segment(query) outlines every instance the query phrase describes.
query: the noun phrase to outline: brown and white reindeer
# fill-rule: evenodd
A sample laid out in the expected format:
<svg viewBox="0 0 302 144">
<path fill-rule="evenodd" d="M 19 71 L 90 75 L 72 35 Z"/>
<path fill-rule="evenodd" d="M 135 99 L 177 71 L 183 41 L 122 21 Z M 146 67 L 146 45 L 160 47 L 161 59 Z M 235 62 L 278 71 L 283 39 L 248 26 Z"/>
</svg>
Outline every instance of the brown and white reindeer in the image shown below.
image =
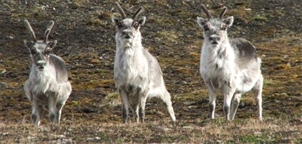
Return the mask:
<svg viewBox="0 0 302 144">
<path fill-rule="evenodd" d="M 24 90 L 27 97 L 32 103 L 32 120 L 34 124 L 39 125 L 40 121 L 39 119 L 42 114 L 42 108 L 45 104 L 49 109 L 49 115 L 51 123 L 54 125 L 55 121 L 60 125 L 60 119 L 63 107 L 68 98 L 71 93 L 72 89 L 70 82 L 68 80 L 68 74 L 66 64 L 62 58 L 54 54 L 52 54 L 52 50 L 55 46 L 57 42 L 56 40 L 52 41 L 48 41 L 48 37 L 54 24 L 54 21 L 51 21 L 44 34 L 44 40 L 37 40 L 35 33 L 32 28 L 30 24 L 27 20 L 24 20 L 25 27 L 26 27 L 33 39 L 33 41 L 24 40 L 24 43 L 28 50 L 29 50 L 32 63 L 30 71 L 29 77 L 24 84 Z"/>
<path fill-rule="evenodd" d="M 161 98 L 166 105 L 171 118 L 173 122 L 176 121 L 172 105 L 170 93 L 166 89 L 161 69 L 159 64 L 155 57 L 154 57 L 143 47 L 141 42 L 142 38 L 140 28 L 146 22 L 146 17 L 137 18 L 139 14 L 145 10 L 142 7 L 138 9 L 132 17 L 133 18 L 126 18 L 126 15 L 124 11 L 118 3 L 116 3 L 118 9 L 121 14 L 122 18 L 118 18 L 112 15 L 112 21 L 116 26 L 117 31 L 115 36 L 116 46 L 116 51 L 114 65 L 114 80 L 122 101 L 122 114 L 123 122 L 126 124 L 129 113 L 129 109 L 131 109 L 135 116 L 137 122 L 144 122 L 145 112 L 145 107 L 147 98 L 156 97 Z"/>
<path fill-rule="evenodd" d="M 233 120 L 240 102 L 241 95 L 246 92 L 252 90 L 258 107 L 258 116 L 259 120 L 262 120 L 262 97 L 263 77 L 260 69 L 261 63 L 261 59 L 257 57 L 256 49 L 248 40 L 241 38 L 228 38 L 227 29 L 232 26 L 234 19 L 233 15 L 224 19 L 223 17 L 227 9 L 225 6 L 218 18 L 213 18 L 204 5 L 201 7 L 206 14 L 208 18 L 197 17 L 197 23 L 203 30 L 204 42 L 201 50 L 200 63 L 200 72 L 208 90 L 209 98 L 209 116 L 212 120 L 214 118 L 216 97 L 216 92 L 221 91 L 224 96 L 224 107 L 223 105 L 224 115 L 226 120 Z"/>
</svg>

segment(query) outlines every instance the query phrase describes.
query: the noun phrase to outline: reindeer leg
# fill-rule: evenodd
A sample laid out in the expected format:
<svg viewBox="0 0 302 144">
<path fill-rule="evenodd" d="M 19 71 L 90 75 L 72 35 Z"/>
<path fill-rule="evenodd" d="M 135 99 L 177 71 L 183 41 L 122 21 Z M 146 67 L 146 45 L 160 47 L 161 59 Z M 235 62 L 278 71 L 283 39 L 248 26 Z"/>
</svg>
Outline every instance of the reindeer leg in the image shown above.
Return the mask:
<svg viewBox="0 0 302 144">
<path fill-rule="evenodd" d="M 140 121 L 139 108 L 140 110 L 139 104 L 136 102 L 133 107 L 135 108 L 134 114 L 134 118 L 136 122 L 137 123 L 141 122 Z"/>
<path fill-rule="evenodd" d="M 119 89 L 120 99 L 121 97 L 122 103 L 122 115 L 123 123 L 127 123 L 128 118 L 129 114 L 129 106 L 130 106 L 127 94 L 126 93 L 124 90 Z"/>
<path fill-rule="evenodd" d="M 35 123 L 38 127 L 40 123 L 39 119 L 39 116 L 40 112 L 39 111 L 40 109 L 38 104 L 38 100 L 36 98 L 36 96 L 35 96 L 32 101 L 32 121 L 34 125 Z"/>
<path fill-rule="evenodd" d="M 52 96 L 48 96 L 48 101 L 49 115 L 50 120 L 52 125 L 54 124 L 57 116 L 56 113 L 56 99 L 54 95 L 50 95 Z"/>
<path fill-rule="evenodd" d="M 31 101 L 33 100 L 32 95 L 30 89 L 31 83 L 29 79 L 27 80 L 26 81 L 23 85 L 23 88 L 25 92 L 26 97 Z"/>
<path fill-rule="evenodd" d="M 145 114 L 145 108 L 147 97 L 147 92 L 146 92 L 143 97 L 140 98 L 139 107 L 139 112 L 140 122 L 144 123 L 142 122 L 144 122 Z"/>
<path fill-rule="evenodd" d="M 166 106 L 170 116 L 173 122 L 177 121 L 176 120 L 174 110 L 172 104 L 171 97 L 170 93 L 166 90 L 165 90 L 164 94 L 160 96 L 163 101 L 164 102 Z"/>
<path fill-rule="evenodd" d="M 56 107 L 57 113 L 56 111 L 57 118 L 56 116 L 57 120 L 56 118 L 58 124 L 60 124 L 61 115 L 63 107 L 65 104 L 65 102 L 60 102 L 62 103 L 57 103 Z"/>
<path fill-rule="evenodd" d="M 216 100 L 216 96 L 217 96 L 214 90 L 209 86 L 208 87 L 209 102 L 209 117 L 210 119 L 214 119 L 215 117 L 215 112 Z"/>
<path fill-rule="evenodd" d="M 241 93 L 235 93 L 233 96 L 231 104 L 231 111 L 230 120 L 234 120 L 240 101 L 241 95 Z"/>
<path fill-rule="evenodd" d="M 263 77 L 261 74 L 261 77 L 257 82 L 253 89 L 252 90 L 252 91 L 254 95 L 255 100 L 257 105 L 258 111 L 258 117 L 261 122 L 262 118 L 262 93 L 263 81 Z"/>
<path fill-rule="evenodd" d="M 230 114 L 231 108 L 230 110 L 231 104 L 231 103 L 235 90 L 235 89 L 229 86 L 225 86 L 224 91 L 224 104 L 223 108 L 225 117 L 226 120 L 230 120 Z"/>
</svg>

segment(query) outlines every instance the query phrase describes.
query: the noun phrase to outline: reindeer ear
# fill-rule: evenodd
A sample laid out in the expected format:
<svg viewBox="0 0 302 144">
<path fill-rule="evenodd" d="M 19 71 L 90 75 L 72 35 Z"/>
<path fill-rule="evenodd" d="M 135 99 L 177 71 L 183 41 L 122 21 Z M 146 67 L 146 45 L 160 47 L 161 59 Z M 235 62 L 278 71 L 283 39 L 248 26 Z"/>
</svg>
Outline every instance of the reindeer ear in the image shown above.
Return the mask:
<svg viewBox="0 0 302 144">
<path fill-rule="evenodd" d="M 199 26 L 199 27 L 203 28 L 207 20 L 201 17 L 197 17 L 197 23 Z"/>
<path fill-rule="evenodd" d="M 34 43 L 30 41 L 24 40 L 24 44 L 27 49 L 31 50 L 32 47 Z"/>
<path fill-rule="evenodd" d="M 230 17 L 223 19 L 223 21 L 226 25 L 227 27 L 231 27 L 234 21 L 234 17 L 232 16 L 230 16 Z"/>
<path fill-rule="evenodd" d="M 138 20 L 138 24 L 141 26 L 145 24 L 146 18 L 145 16 L 143 17 Z"/>
<path fill-rule="evenodd" d="M 113 16 L 111 16 L 111 18 L 112 22 L 116 25 L 118 25 L 119 21 L 119 19 L 117 17 Z"/>
<path fill-rule="evenodd" d="M 57 44 L 57 40 L 53 40 L 55 41 L 50 41 L 47 43 L 48 47 L 52 50 L 56 45 Z"/>
</svg>

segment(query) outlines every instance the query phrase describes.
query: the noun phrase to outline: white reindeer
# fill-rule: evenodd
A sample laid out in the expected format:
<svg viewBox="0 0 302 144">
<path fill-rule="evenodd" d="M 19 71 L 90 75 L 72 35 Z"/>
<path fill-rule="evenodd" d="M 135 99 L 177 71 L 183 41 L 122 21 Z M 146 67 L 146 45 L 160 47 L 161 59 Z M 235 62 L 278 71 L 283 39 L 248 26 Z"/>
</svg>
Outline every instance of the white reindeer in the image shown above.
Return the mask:
<svg viewBox="0 0 302 144">
<path fill-rule="evenodd" d="M 258 107 L 258 114 L 259 120 L 262 120 L 262 97 L 263 77 L 260 69 L 261 59 L 257 57 L 256 48 L 248 41 L 242 38 L 228 38 L 227 29 L 232 26 L 234 20 L 233 16 L 227 18 L 223 18 L 227 8 L 225 7 L 218 18 L 213 18 L 208 11 L 206 7 L 202 4 L 202 8 L 208 18 L 197 17 L 197 23 L 203 30 L 204 42 L 201 50 L 200 65 L 200 72 L 208 90 L 209 98 L 209 109 L 210 113 L 209 116 L 212 120 L 214 118 L 216 95 L 216 91 L 221 91 L 224 96 L 224 104 L 223 108 L 226 121 L 227 120 L 233 120 L 240 102 L 241 94 L 246 92 L 252 90 Z"/>
<path fill-rule="evenodd" d="M 52 41 L 48 41 L 48 37 L 52 28 L 54 24 L 54 21 L 50 21 L 50 24 L 45 32 L 44 36 L 44 40 L 37 40 L 34 32 L 30 24 L 26 19 L 24 22 L 25 26 L 30 33 L 33 39 L 33 41 L 24 40 L 24 44 L 29 50 L 32 63 L 30 71 L 29 77 L 24 84 L 24 88 L 27 98 L 31 101 L 32 105 L 32 120 L 34 124 L 39 125 L 40 123 L 39 117 L 41 117 L 42 113 L 42 106 L 47 105 L 49 109 L 49 115 L 51 123 L 54 124 L 56 120 L 59 125 L 62 109 L 70 95 L 72 90 L 71 84 L 68 80 L 68 74 L 66 65 L 63 59 L 60 57 L 51 53 L 57 42 L 56 40 Z"/>
<path fill-rule="evenodd" d="M 162 99 L 166 105 L 172 121 L 176 120 L 173 109 L 170 95 L 165 86 L 163 78 L 161 69 L 156 58 L 151 55 L 148 50 L 143 47 L 141 41 L 142 37 L 141 36 L 140 27 L 145 24 L 146 17 L 144 17 L 137 19 L 138 15 L 143 12 L 144 9 L 142 7 L 138 9 L 132 18 L 126 18 L 126 15 L 124 11 L 118 3 L 116 3 L 118 9 L 122 16 L 122 19 L 112 16 L 112 22 L 116 25 L 117 31 L 115 36 L 116 44 L 116 50 L 114 66 L 114 80 L 122 101 L 122 114 L 123 122 L 126 124 L 129 113 L 129 109 L 136 112 L 135 113 L 136 122 L 144 122 L 145 112 L 145 106 L 147 98 L 158 97 Z"/>
</svg>

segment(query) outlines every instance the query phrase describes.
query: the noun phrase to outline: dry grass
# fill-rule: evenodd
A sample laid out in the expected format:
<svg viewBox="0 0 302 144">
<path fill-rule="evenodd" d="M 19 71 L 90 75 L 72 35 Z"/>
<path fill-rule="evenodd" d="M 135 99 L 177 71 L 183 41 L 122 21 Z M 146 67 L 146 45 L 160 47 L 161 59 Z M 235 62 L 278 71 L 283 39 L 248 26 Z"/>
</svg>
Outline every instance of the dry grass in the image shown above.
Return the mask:
<svg viewBox="0 0 302 144">
<path fill-rule="evenodd" d="M 1 132 L 0 137 L 1 142 L 6 143 L 42 143 L 46 142 L 55 143 L 135 143 L 218 143 L 222 142 L 225 143 L 298 143 L 302 142 L 301 134 L 302 124 L 301 117 L 289 117 L 276 119 L 275 117 L 264 118 L 263 122 L 253 119 L 244 119 L 232 121 L 226 121 L 222 119 L 209 120 L 205 120 L 198 122 L 193 122 L 189 120 L 183 121 L 179 121 L 173 125 L 166 120 L 162 120 L 154 122 L 149 122 L 142 124 L 128 123 L 130 124 L 89 122 L 85 123 L 74 121 L 64 121 L 61 126 L 53 126 L 43 125 L 39 127 L 22 123 L 17 124 L 15 123 L 1 123 L 0 128 Z"/>
<path fill-rule="evenodd" d="M 265 0 L 249 1 L 241 3 L 233 0 L 227 1 L 226 5 L 230 7 L 225 16 L 235 15 L 235 24 L 229 31 L 230 37 L 243 37 L 248 39 L 256 45 L 258 53 L 262 60 L 262 69 L 264 77 L 263 100 L 263 122 L 257 121 L 255 101 L 252 95 L 248 93 L 243 96 L 241 105 L 234 121 L 225 121 L 223 117 L 223 96 L 217 96 L 216 119 L 212 120 L 207 119 L 208 107 L 208 101 L 207 92 L 198 71 L 199 67 L 200 48 L 203 42 L 202 31 L 196 24 L 196 16 L 205 16 L 200 7 L 200 1 L 188 0 L 179 2 L 164 0 L 131 0 L 122 4 L 127 13 L 132 11 L 142 5 L 146 10 L 147 22 L 141 30 L 144 38 L 143 44 L 158 60 L 162 68 L 166 84 L 173 97 L 173 105 L 178 121 L 175 125 L 171 123 L 164 104 L 158 100 L 148 100 L 146 108 L 146 119 L 144 124 L 136 124 L 132 122 L 125 124 L 121 124 L 121 102 L 113 82 L 113 65 L 115 49 L 114 34 L 114 27 L 111 22 L 110 15 L 115 14 L 114 5 L 115 0 L 73 0 L 48 3 L 42 0 L 32 5 L 22 5 L 17 2 L 0 0 L 1 26 L 0 31 L 3 35 L 0 40 L 1 45 L 0 54 L 0 143 L 302 143 L 302 106 L 301 102 L 302 68 L 301 29 L 296 29 L 299 25 L 293 17 L 300 17 L 302 12 L 298 5 L 288 4 L 284 1 L 269 2 Z M 63 57 L 67 64 L 69 71 L 69 77 L 73 87 L 73 92 L 63 110 L 61 126 L 50 126 L 46 111 L 40 128 L 30 124 L 31 103 L 24 97 L 22 86 L 28 75 L 30 61 L 27 50 L 23 46 L 22 40 L 29 37 L 21 21 L 24 17 L 29 19 L 37 32 L 38 37 L 44 29 L 43 25 L 50 19 L 54 19 L 56 24 L 50 38 L 59 40 L 55 53 Z M 222 7 L 209 10 L 218 15 Z M 216 1 L 204 0 L 210 7 Z M 266 8 L 258 7 L 259 3 Z"/>
</svg>

